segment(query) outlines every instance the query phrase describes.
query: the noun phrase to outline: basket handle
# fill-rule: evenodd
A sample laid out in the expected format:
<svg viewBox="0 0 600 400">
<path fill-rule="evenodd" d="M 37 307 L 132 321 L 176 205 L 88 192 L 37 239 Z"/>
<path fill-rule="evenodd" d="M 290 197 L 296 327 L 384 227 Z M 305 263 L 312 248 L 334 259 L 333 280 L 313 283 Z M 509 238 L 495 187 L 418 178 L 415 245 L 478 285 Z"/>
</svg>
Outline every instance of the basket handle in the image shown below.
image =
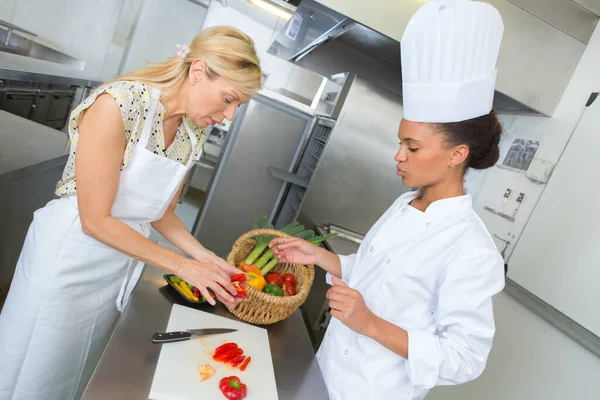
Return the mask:
<svg viewBox="0 0 600 400">
<path fill-rule="evenodd" d="M 248 232 L 240 236 L 234 243 L 233 247 L 237 247 L 247 240 L 259 236 L 273 236 L 283 238 L 291 237 L 291 236 L 283 232 L 273 229 L 257 229 Z"/>
</svg>

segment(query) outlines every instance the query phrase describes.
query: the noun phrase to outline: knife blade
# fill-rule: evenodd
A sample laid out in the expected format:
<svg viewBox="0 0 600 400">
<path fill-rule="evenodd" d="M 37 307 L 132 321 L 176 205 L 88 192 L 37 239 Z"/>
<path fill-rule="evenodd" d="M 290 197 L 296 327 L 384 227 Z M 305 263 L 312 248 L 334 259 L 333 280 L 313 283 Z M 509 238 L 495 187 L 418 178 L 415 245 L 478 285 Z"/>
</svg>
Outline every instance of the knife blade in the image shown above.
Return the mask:
<svg viewBox="0 0 600 400">
<path fill-rule="evenodd" d="M 162 333 L 154 333 L 152 337 L 152 342 L 156 344 L 175 342 L 187 340 L 191 339 L 193 335 L 194 336 L 198 337 L 218 334 L 222 334 L 229 333 L 237 331 L 237 329 L 221 328 L 209 328 L 205 329 L 191 329 L 184 331 L 178 331 Z"/>
</svg>

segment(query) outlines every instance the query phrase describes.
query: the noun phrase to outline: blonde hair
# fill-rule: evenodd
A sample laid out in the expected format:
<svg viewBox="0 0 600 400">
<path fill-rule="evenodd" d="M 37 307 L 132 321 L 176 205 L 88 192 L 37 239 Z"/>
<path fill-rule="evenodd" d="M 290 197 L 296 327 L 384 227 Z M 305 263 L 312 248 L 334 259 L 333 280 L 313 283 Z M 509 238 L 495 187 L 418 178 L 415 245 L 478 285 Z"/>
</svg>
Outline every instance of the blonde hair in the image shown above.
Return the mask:
<svg viewBox="0 0 600 400">
<path fill-rule="evenodd" d="M 245 94 L 252 95 L 261 89 L 262 81 L 262 72 L 253 39 L 236 28 L 228 26 L 217 26 L 203 30 L 197 34 L 189 45 L 190 50 L 183 59 L 175 55 L 162 62 L 151 63 L 128 74 L 120 76 L 109 82 L 122 81 L 140 81 L 162 89 L 167 96 L 175 94 L 181 87 L 187 78 L 190 65 L 194 60 L 199 59 L 203 60 L 206 66 L 206 73 L 209 78 L 221 77 L 237 86 Z M 172 50 L 175 54 L 175 43 Z"/>
</svg>

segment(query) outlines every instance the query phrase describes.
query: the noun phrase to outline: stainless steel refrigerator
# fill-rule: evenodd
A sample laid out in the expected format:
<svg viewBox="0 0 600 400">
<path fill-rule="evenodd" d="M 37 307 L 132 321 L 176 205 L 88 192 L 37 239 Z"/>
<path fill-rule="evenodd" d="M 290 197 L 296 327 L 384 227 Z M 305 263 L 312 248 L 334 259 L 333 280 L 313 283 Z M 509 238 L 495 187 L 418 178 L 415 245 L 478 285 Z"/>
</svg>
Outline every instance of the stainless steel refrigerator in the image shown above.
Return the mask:
<svg viewBox="0 0 600 400">
<path fill-rule="evenodd" d="M 310 177 L 295 174 L 305 152 L 309 139 L 314 132 L 330 129 L 334 122 L 329 118 L 316 116 L 311 108 L 280 97 L 276 98 L 263 94 L 257 94 L 237 112 L 227 135 L 227 140 L 205 200 L 192 231 L 197 239 L 205 246 L 221 256 L 225 257 L 238 237 L 252 228 L 253 218 L 265 215 L 279 227 L 284 218 L 295 219 L 299 208 L 298 199 L 302 199 Z"/>
</svg>

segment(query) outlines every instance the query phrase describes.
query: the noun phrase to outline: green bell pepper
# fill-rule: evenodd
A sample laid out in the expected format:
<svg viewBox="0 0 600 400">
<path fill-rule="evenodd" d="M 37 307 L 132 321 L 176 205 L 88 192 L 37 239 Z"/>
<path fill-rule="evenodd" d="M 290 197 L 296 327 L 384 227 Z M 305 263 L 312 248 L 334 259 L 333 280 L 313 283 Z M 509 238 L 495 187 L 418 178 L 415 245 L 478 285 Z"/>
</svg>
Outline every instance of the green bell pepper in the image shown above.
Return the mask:
<svg viewBox="0 0 600 400">
<path fill-rule="evenodd" d="M 268 284 L 264 287 L 263 292 L 276 296 L 284 296 L 284 292 L 282 288 L 281 289 L 278 285 L 272 284 Z"/>
</svg>

